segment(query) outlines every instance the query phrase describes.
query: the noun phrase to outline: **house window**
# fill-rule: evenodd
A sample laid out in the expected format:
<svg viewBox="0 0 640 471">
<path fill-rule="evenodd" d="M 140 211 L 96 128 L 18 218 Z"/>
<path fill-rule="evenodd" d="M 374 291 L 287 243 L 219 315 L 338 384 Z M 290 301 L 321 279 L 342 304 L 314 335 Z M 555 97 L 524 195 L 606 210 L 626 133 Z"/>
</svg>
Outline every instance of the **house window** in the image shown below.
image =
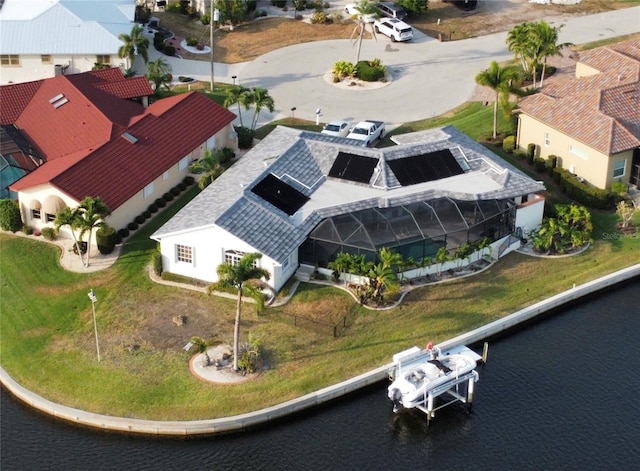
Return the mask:
<svg viewBox="0 0 640 471">
<path fill-rule="evenodd" d="M 225 263 L 230 265 L 234 265 L 234 266 L 239 264 L 240 260 L 245 254 L 245 253 L 240 251 L 234 250 L 229 250 L 225 251 Z M 256 267 L 258 266 L 257 261 L 254 261 L 253 266 Z"/>
<path fill-rule="evenodd" d="M 31 209 L 31 218 L 34 219 L 41 219 L 41 210 L 39 209 L 34 209 Z"/>
<path fill-rule="evenodd" d="M 0 55 L 0 65 L 7 66 L 19 66 L 20 64 L 20 56 L 18 55 L 6 55 L 2 54 L 4 55 Z"/>
<path fill-rule="evenodd" d="M 163 181 L 166 181 L 169 177 L 169 172 L 167 171 L 165 171 L 162 176 Z"/>
<path fill-rule="evenodd" d="M 588 160 L 588 156 L 585 151 L 575 146 L 569 144 L 569 148 L 570 152 L 579 157 L 585 160 Z"/>
<path fill-rule="evenodd" d="M 55 220 L 55 214 L 53 214 L 45 213 L 45 222 L 47 223 L 56 221 Z"/>
<path fill-rule="evenodd" d="M 290 257 L 288 257 L 283 261 L 282 265 L 283 269 L 286 269 L 289 265 L 290 261 Z"/>
<path fill-rule="evenodd" d="M 547 131 L 544 136 L 544 145 L 548 147 L 549 146 L 550 146 L 551 137 L 549 133 Z"/>
<path fill-rule="evenodd" d="M 153 194 L 154 190 L 154 183 L 152 182 L 145 186 L 143 192 L 144 198 L 147 198 Z"/>
<path fill-rule="evenodd" d="M 111 56 L 109 55 L 97 55 L 96 58 L 96 62 L 99 64 L 105 64 L 110 65 L 111 63 Z"/>
<path fill-rule="evenodd" d="M 193 264 L 193 249 L 191 246 L 187 246 L 178 244 L 176 246 L 176 258 L 177 262 L 182 262 L 186 263 Z"/>
<path fill-rule="evenodd" d="M 51 55 L 41 55 L 41 63 L 44 64 L 52 64 L 52 59 Z"/>
<path fill-rule="evenodd" d="M 179 171 L 182 171 L 188 167 L 190 159 L 187 155 L 186 157 L 183 157 L 179 162 Z"/>
<path fill-rule="evenodd" d="M 623 177 L 625 173 L 626 162 L 626 158 L 622 160 L 614 161 L 613 178 Z"/>
</svg>

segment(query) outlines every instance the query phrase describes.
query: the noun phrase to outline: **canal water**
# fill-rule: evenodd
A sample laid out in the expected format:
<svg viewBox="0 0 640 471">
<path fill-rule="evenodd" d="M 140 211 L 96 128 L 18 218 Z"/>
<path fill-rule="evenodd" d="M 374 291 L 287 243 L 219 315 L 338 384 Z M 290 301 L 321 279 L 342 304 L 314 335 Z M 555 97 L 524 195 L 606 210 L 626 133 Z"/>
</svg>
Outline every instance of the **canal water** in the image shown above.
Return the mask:
<svg viewBox="0 0 640 471">
<path fill-rule="evenodd" d="M 491 339 L 488 363 L 480 369 L 473 411 L 469 416 L 461 406 L 440 410 L 429 428 L 421 412 L 394 414 L 386 396 L 386 383 L 381 383 L 348 398 L 263 428 L 237 434 L 185 439 L 161 439 L 99 432 L 55 421 L 17 402 L 3 389 L 1 399 L 0 469 L 5 470 L 360 470 L 590 470 L 640 469 L 640 279 L 591 297 L 501 338 Z"/>
</svg>

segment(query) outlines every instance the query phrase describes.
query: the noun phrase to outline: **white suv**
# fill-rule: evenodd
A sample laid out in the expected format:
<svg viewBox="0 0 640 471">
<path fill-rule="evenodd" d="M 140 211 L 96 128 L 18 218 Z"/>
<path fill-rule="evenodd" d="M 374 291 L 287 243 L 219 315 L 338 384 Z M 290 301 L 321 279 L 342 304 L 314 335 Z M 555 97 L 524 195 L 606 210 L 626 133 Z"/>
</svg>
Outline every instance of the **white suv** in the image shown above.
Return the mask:
<svg viewBox="0 0 640 471">
<path fill-rule="evenodd" d="M 407 24 L 400 20 L 392 18 L 387 18 L 374 21 L 374 28 L 377 33 L 381 33 L 389 37 L 393 42 L 400 41 L 410 41 L 413 37 L 413 31 L 410 25 Z"/>
</svg>

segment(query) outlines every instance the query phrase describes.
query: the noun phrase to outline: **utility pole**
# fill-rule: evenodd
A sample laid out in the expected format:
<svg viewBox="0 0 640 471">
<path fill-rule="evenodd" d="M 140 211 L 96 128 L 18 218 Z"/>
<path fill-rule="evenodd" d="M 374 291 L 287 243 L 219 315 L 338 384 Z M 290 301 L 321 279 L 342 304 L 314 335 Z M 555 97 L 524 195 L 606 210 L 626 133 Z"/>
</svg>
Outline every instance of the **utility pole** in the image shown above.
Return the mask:
<svg viewBox="0 0 640 471">
<path fill-rule="evenodd" d="M 211 73 L 211 93 L 213 93 L 214 87 L 214 0 L 211 0 L 210 5 L 210 46 L 211 52 L 210 50 Z"/>
<path fill-rule="evenodd" d="M 98 360 L 100 363 L 101 359 L 100 350 L 99 345 L 96 319 L 95 304 L 97 302 L 97 298 L 95 294 L 93 289 L 91 289 L 91 290 L 88 294 L 92 304 L 93 319 L 95 336 L 97 353 Z"/>
</svg>

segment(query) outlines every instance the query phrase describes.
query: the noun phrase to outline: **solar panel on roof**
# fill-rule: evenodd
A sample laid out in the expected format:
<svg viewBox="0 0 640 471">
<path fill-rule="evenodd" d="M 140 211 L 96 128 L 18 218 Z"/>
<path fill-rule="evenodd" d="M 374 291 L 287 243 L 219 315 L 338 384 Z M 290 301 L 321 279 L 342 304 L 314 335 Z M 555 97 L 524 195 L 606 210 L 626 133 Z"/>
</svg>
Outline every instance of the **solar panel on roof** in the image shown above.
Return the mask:
<svg viewBox="0 0 640 471">
<path fill-rule="evenodd" d="M 252 192 L 277 208 L 283 211 L 290 216 L 296 213 L 309 199 L 309 198 L 299 191 L 282 181 L 272 174 L 269 174 L 251 189 Z"/>
<path fill-rule="evenodd" d="M 344 152 L 339 152 L 328 176 L 361 183 L 368 183 L 371 179 L 374 170 L 378 163 L 378 159 Z"/>
<path fill-rule="evenodd" d="M 464 172 L 448 148 L 434 152 L 388 161 L 388 164 L 402 186 L 406 186 L 424 182 L 433 181 L 464 173 Z"/>
</svg>

